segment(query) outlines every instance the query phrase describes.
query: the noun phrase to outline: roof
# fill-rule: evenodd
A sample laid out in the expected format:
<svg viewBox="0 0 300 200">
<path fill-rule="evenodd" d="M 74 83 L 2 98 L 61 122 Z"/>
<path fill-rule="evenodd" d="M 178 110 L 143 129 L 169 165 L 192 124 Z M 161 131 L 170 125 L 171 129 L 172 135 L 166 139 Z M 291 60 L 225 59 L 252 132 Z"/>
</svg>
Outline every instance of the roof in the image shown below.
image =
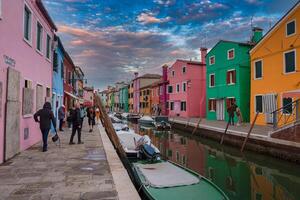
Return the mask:
<svg viewBox="0 0 300 200">
<path fill-rule="evenodd" d="M 77 66 L 75 67 L 76 71 L 77 71 L 82 74 L 83 77 L 84 75 L 84 74 L 82 70 L 79 66 Z"/>
<path fill-rule="evenodd" d="M 179 61 L 184 62 L 188 64 L 202 65 L 206 65 L 205 64 L 199 61 L 186 60 L 182 59 L 178 59 L 175 61 Z"/>
<path fill-rule="evenodd" d="M 37 5 L 38 7 L 41 11 L 43 15 L 46 19 L 52 28 L 56 31 L 57 31 L 57 28 L 55 24 L 51 18 L 48 12 L 44 6 L 42 2 L 42 0 L 36 0 Z"/>
<path fill-rule="evenodd" d="M 207 54 L 206 57 L 210 52 L 214 51 L 212 50 L 216 48 L 215 47 L 219 45 L 219 43 L 224 43 L 222 42 L 228 43 L 232 43 L 237 44 L 241 46 L 253 46 L 254 44 L 250 42 L 241 42 L 226 40 L 219 40 L 212 48 Z"/>
<path fill-rule="evenodd" d="M 64 51 L 65 58 L 71 63 L 71 64 L 75 69 L 75 66 L 72 59 L 68 53 L 67 51 Z"/>
<path fill-rule="evenodd" d="M 141 79 L 141 78 L 144 79 L 158 79 L 162 77 L 161 75 L 157 74 L 152 74 L 149 73 L 145 74 L 134 79 L 132 80 Z"/>
<path fill-rule="evenodd" d="M 263 37 L 250 51 L 250 53 L 256 49 L 260 44 L 264 42 L 265 38 L 269 37 L 267 36 L 269 35 L 279 26 L 282 21 L 290 15 L 293 11 L 297 9 L 300 4 L 300 1 L 297 1 L 297 2 L 283 17 L 278 21 L 276 23 Z"/>
</svg>

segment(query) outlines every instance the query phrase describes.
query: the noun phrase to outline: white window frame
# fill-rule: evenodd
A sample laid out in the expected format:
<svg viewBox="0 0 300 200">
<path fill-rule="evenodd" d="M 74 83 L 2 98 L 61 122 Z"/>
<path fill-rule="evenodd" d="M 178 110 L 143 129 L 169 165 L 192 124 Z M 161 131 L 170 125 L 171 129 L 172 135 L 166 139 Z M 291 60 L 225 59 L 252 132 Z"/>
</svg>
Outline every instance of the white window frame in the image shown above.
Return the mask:
<svg viewBox="0 0 300 200">
<path fill-rule="evenodd" d="M 46 59 L 47 60 L 51 63 L 51 55 L 52 57 L 51 51 L 51 47 L 52 39 L 50 35 L 51 34 L 46 33 L 46 46 L 45 44 L 46 48 L 46 53 L 45 51 L 46 57 L 45 55 Z M 48 56 L 47 53 L 47 47 L 48 49 L 47 42 L 47 41 L 48 35 L 50 39 L 49 44 L 49 58 L 46 56 Z"/>
<path fill-rule="evenodd" d="M 253 68 L 254 74 L 254 80 L 259 80 L 263 79 L 263 60 L 261 59 L 257 60 L 255 60 L 253 65 L 254 69 Z M 261 61 L 261 71 L 262 73 L 260 78 L 257 78 L 256 75 L 256 63 Z"/>
<path fill-rule="evenodd" d="M 187 90 L 187 82 L 182 82 L 182 92 L 186 92 Z M 184 88 L 184 83 L 185 85 L 185 91 Z"/>
<path fill-rule="evenodd" d="M 285 33 L 286 31 L 286 37 L 289 37 L 295 35 L 297 31 L 297 26 L 296 19 L 291 19 L 293 20 L 288 21 L 285 26 L 285 31 L 286 29 Z M 288 35 L 287 30 L 287 25 L 292 22 L 294 21 L 295 23 L 294 22 L 295 26 L 295 32 L 292 34 Z"/>
<path fill-rule="evenodd" d="M 261 96 L 262 98 L 262 112 L 258 112 L 260 113 L 263 114 L 264 113 L 263 98 L 264 94 L 257 94 L 255 95 L 254 96 L 254 113 L 256 113 L 257 111 L 257 105 L 256 98 L 257 96 Z"/>
<path fill-rule="evenodd" d="M 23 12 L 23 22 L 22 27 L 23 25 L 23 39 L 28 45 L 32 46 L 32 26 L 33 18 L 32 20 L 33 13 L 29 5 L 25 2 L 24 1 Z M 31 12 L 30 23 L 30 27 L 29 40 L 28 40 L 24 37 L 25 29 L 24 22 L 25 24 L 25 7 Z"/>
<path fill-rule="evenodd" d="M 233 47 L 231 50 L 230 48 L 227 52 L 227 60 L 231 60 L 235 58 L 235 50 Z M 229 52 L 232 51 L 233 51 L 233 57 L 231 58 L 229 58 Z"/>
<path fill-rule="evenodd" d="M 209 106 L 209 112 L 216 112 L 216 110 L 211 110 Z M 209 100 L 215 100 L 216 102 L 216 98 L 210 98 L 207 100 L 211 101 Z M 208 103 L 209 105 L 209 102 Z"/>
<path fill-rule="evenodd" d="M 176 93 L 179 93 L 180 91 L 180 84 L 176 84 Z M 178 91 L 177 89 L 178 87 Z"/>
<path fill-rule="evenodd" d="M 39 20 L 37 20 L 36 25 L 36 51 L 42 55 L 43 55 L 43 42 L 44 28 L 42 24 Z M 41 27 L 41 32 L 40 45 L 40 49 L 39 51 L 37 44 L 38 46 L 38 42 L 37 39 L 38 41 L 37 35 L 38 37 L 38 25 L 42 26 Z"/>
<path fill-rule="evenodd" d="M 209 65 L 214 65 L 215 63 L 215 56 L 213 55 L 214 56 L 210 56 L 209 59 Z M 211 63 L 211 58 L 214 58 L 214 63 Z"/>
<path fill-rule="evenodd" d="M 230 69 L 228 70 L 227 70 L 226 75 L 227 77 L 227 73 L 232 71 L 236 71 L 236 69 Z M 231 82 L 226 85 L 235 85 L 236 83 Z M 237 75 L 237 73 L 235 73 L 236 77 Z M 237 80 L 237 76 L 236 78 L 236 80 Z M 233 81 L 233 80 L 232 79 L 232 81 Z M 236 81 L 236 82 L 237 82 L 237 81 Z"/>
<path fill-rule="evenodd" d="M 215 87 L 216 83 L 213 87 L 211 84 L 211 76 L 214 76 L 215 78 L 215 73 L 211 73 L 213 74 L 209 74 L 209 88 L 211 88 Z"/>
<path fill-rule="evenodd" d="M 174 93 L 173 86 L 174 85 L 168 85 L 167 92 L 167 94 L 172 94 Z M 172 92 L 170 93 L 169 91 L 169 87 L 172 87 Z"/>
<path fill-rule="evenodd" d="M 294 49 L 287 51 L 283 52 L 283 74 L 292 74 L 297 72 L 297 54 L 296 49 Z M 285 54 L 287 53 L 291 53 L 289 52 L 294 52 L 295 54 L 295 70 L 291 72 L 286 72 L 286 67 Z"/>
</svg>

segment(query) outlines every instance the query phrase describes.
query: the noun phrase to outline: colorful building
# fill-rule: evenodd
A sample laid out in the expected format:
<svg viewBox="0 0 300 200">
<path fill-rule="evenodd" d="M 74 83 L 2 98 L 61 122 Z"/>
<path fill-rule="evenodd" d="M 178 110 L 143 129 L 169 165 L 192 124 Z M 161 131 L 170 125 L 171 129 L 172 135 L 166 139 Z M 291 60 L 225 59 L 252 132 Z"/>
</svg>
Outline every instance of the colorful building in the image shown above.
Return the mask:
<svg viewBox="0 0 300 200">
<path fill-rule="evenodd" d="M 134 98 L 133 99 L 134 95 L 134 91 L 133 82 L 132 80 L 129 84 L 128 95 L 129 112 L 132 113 L 134 112 L 133 100 Z"/>
<path fill-rule="evenodd" d="M 259 114 L 256 123 L 261 125 L 272 124 L 274 121 L 272 112 L 284 106 L 291 105 L 287 107 L 286 106 L 284 111 L 280 111 L 279 115 L 283 114 L 285 116 L 280 119 L 283 119 L 295 113 L 291 103 L 295 100 L 300 98 L 300 68 L 298 63 L 300 63 L 300 40 L 298 39 L 300 31 L 299 20 L 300 22 L 300 3 L 298 2 L 289 12 L 280 19 L 260 41 L 250 52 L 251 60 L 251 102 L 250 111 L 251 120 L 253 120 L 257 111 Z M 274 122 L 283 125 L 278 116 Z M 289 119 L 295 119 L 293 116 Z"/>
<path fill-rule="evenodd" d="M 151 110 L 151 114 L 154 115 L 159 115 L 159 109 L 161 109 L 160 100 L 160 87 L 159 83 L 161 83 L 161 79 L 160 81 L 154 82 L 155 83 L 151 84 L 150 99 L 151 106 L 150 104 Z"/>
<path fill-rule="evenodd" d="M 140 102 L 139 100 L 140 109 L 139 113 L 146 115 L 150 115 L 152 114 L 152 110 L 151 93 L 151 88 L 152 84 L 145 86 L 139 89 L 141 90 L 139 91 L 140 97 Z"/>
<path fill-rule="evenodd" d="M 240 108 L 244 122 L 249 122 L 250 89 L 250 61 L 249 50 L 253 47 L 252 43 L 246 43 L 230 41 L 220 40 L 211 50 L 206 56 L 207 70 L 206 81 L 207 94 L 206 92 L 207 104 L 207 120 L 228 120 L 227 108 L 231 106 L 232 102 L 236 101 L 237 106 Z M 258 29 L 254 29 L 256 33 L 262 35 L 262 30 L 257 28 Z M 235 121 L 238 119 L 235 115 Z"/>
<path fill-rule="evenodd" d="M 63 63 L 64 57 L 64 48 L 59 37 L 55 36 L 54 39 L 57 45 L 53 53 L 53 63 L 52 82 L 52 109 L 58 124 L 58 109 L 63 105 L 64 93 L 63 79 L 64 75 L 64 67 Z"/>
<path fill-rule="evenodd" d="M 120 108 L 119 110 L 120 112 L 124 112 L 128 113 L 129 111 L 128 101 L 129 99 L 129 92 L 128 94 L 129 85 L 125 84 L 126 85 L 122 85 L 124 86 L 120 88 L 119 97 Z"/>
<path fill-rule="evenodd" d="M 204 57 L 205 57 L 207 50 L 206 48 L 201 48 L 201 54 L 203 62 L 196 61 L 178 60 L 169 68 L 168 76 L 169 86 L 168 84 L 169 102 L 169 116 L 195 117 L 205 117 L 206 111 L 206 104 L 205 100 L 206 94 L 206 66 Z"/>
<path fill-rule="evenodd" d="M 21 151 L 26 149 L 35 144 L 41 140 L 41 135 L 38 124 L 33 120 L 33 114 L 42 107 L 45 101 L 51 101 L 52 73 L 52 57 L 53 51 L 52 46 L 54 37 L 54 33 L 57 29 L 47 12 L 41 0 L 34 0 L 12 1 L 1 1 L 1 11 L 0 28 L 1 32 L 0 43 L 0 121 L 0 163 L 14 156 Z"/>
<path fill-rule="evenodd" d="M 74 93 L 74 85 L 75 87 L 74 76 L 75 66 L 71 58 L 67 52 L 65 50 L 64 55 L 64 64 L 63 62 L 64 68 L 64 91 L 65 95 L 64 96 L 64 104 L 66 109 L 68 110 L 74 107 L 74 104 L 77 99 L 78 99 L 76 95 Z"/>
<path fill-rule="evenodd" d="M 102 103 L 102 104 L 106 109 L 107 101 L 107 90 L 103 90 L 103 91 L 98 92 L 99 97 L 100 96 Z"/>
<path fill-rule="evenodd" d="M 169 102 L 169 95 L 167 91 L 169 82 L 168 79 L 168 65 L 163 65 L 162 68 L 162 79 L 159 83 L 159 103 L 161 110 L 161 114 L 164 115 L 168 115 L 169 113 L 169 106 L 168 108 Z"/>
<path fill-rule="evenodd" d="M 79 102 L 82 103 L 84 102 L 83 98 L 84 94 L 84 74 L 82 70 L 79 66 L 76 66 L 75 68 L 74 75 L 75 89 L 74 87 L 75 93 L 75 95 L 79 98 Z"/>
<path fill-rule="evenodd" d="M 155 82 L 161 79 L 161 75 L 155 74 L 147 74 L 140 76 L 138 76 L 138 73 L 134 73 L 135 77 L 133 80 L 133 112 L 138 113 L 140 112 L 140 107 L 141 109 L 140 102 L 140 88 L 142 88 Z"/>
<path fill-rule="evenodd" d="M 95 106 L 94 105 L 94 89 L 93 87 L 89 87 L 87 86 L 83 88 L 83 98 L 84 102 L 83 105 L 89 107 Z"/>
</svg>

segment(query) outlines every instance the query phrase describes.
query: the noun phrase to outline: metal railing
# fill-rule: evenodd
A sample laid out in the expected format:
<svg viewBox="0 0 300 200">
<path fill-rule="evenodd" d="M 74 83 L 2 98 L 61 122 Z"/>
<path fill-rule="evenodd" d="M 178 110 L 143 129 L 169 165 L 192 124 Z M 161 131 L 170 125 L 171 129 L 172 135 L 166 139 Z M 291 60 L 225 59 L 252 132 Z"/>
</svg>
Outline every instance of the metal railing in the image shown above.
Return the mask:
<svg viewBox="0 0 300 200">
<path fill-rule="evenodd" d="M 275 130 L 300 122 L 300 99 L 298 99 L 276 110 L 271 113 L 273 116 L 273 129 Z"/>
</svg>

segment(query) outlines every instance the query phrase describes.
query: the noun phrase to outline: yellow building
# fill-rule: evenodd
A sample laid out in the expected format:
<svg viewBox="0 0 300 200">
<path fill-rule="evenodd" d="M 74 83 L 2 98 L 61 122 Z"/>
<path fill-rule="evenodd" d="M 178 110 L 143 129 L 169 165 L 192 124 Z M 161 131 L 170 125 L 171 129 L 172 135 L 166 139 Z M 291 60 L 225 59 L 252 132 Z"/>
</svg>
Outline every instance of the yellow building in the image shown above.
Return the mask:
<svg viewBox="0 0 300 200">
<path fill-rule="evenodd" d="M 144 87 L 140 88 L 140 93 L 139 91 L 140 97 L 140 104 L 139 102 L 140 108 L 140 113 L 145 115 L 149 115 L 153 114 L 151 112 L 152 109 L 151 98 L 152 100 L 151 95 L 151 88 L 152 84 L 151 84 L 149 85 L 148 85 Z"/>
<path fill-rule="evenodd" d="M 256 124 L 264 125 L 271 124 L 280 126 L 287 123 L 283 120 L 287 119 L 291 122 L 295 120 L 296 112 L 293 101 L 299 99 L 300 95 L 300 37 L 300 3 L 298 2 L 287 14 L 280 19 L 250 52 L 251 60 L 251 109 L 250 113 L 251 121 L 255 118 L 256 112 L 259 112 Z M 274 116 L 272 112 L 284 106 L 285 109 L 277 112 Z"/>
<path fill-rule="evenodd" d="M 132 80 L 129 84 L 128 89 L 128 99 L 129 97 L 128 101 L 129 107 L 129 112 L 132 113 L 134 112 L 133 101 L 133 96 L 134 90 L 133 86 L 133 82 Z"/>
</svg>

